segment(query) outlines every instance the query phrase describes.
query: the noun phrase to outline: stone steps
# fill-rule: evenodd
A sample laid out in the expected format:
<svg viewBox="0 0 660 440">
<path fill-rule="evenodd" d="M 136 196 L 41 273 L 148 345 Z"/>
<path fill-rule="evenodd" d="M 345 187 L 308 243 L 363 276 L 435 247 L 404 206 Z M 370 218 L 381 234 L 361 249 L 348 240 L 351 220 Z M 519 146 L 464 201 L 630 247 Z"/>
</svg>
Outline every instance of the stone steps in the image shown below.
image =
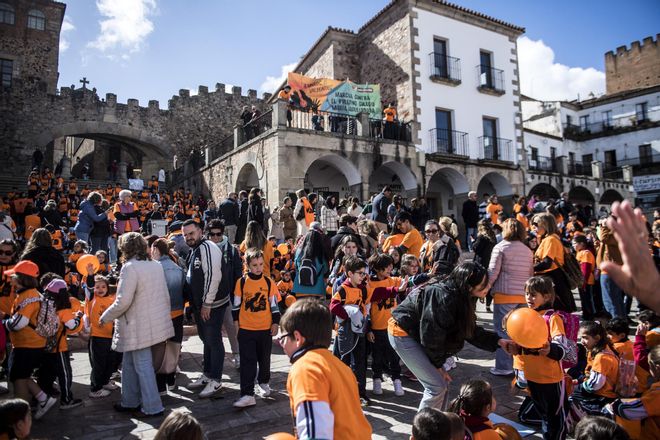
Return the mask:
<svg viewBox="0 0 660 440">
<path fill-rule="evenodd" d="M 27 177 L 23 178 L 10 176 L 0 176 L 0 198 L 15 188 L 20 192 L 27 192 Z M 109 184 L 115 185 L 116 182 L 108 180 L 76 180 L 80 191 L 85 185 L 89 185 L 89 189 L 93 190 L 100 186 L 103 190 Z M 160 188 L 167 190 L 167 186 L 161 182 Z M 122 188 L 127 187 L 127 184 L 123 184 Z M 69 180 L 65 180 L 65 184 L 67 184 Z"/>
</svg>

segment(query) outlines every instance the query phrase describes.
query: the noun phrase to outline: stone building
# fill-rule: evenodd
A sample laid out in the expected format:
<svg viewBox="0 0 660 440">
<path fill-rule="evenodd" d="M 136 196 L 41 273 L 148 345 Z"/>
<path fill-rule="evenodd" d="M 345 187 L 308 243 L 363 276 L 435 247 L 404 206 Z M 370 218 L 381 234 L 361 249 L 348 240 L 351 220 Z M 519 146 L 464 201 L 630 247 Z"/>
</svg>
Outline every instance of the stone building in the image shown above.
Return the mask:
<svg viewBox="0 0 660 440">
<path fill-rule="evenodd" d="M 660 34 L 657 34 L 655 39 L 651 36 L 644 38 L 641 43 L 637 41 L 631 43 L 630 50 L 625 46 L 617 47 L 616 52 L 610 51 L 605 54 L 606 88 L 607 94 L 613 94 L 618 92 L 660 85 L 660 48 L 658 41 Z"/>
<path fill-rule="evenodd" d="M 0 71 L 3 77 L 0 92 L 0 156 L 13 165 L 5 169 L 6 174 L 25 177 L 30 166 L 32 153 L 38 148 L 44 152 L 45 164 L 54 167 L 63 159 L 63 174 L 74 171 L 87 161 L 92 167 L 93 178 L 106 179 L 108 162 L 115 159 L 120 165 L 120 176 L 125 176 L 124 170 L 130 163 L 147 179 L 161 168 L 172 171 L 174 155 L 183 162 L 191 156 L 191 152 L 198 152 L 230 135 L 243 107 L 255 105 L 261 109 L 263 100 L 258 98 L 256 90 L 249 90 L 245 96 L 239 86 L 225 92 L 225 84 L 217 83 L 214 91 L 200 85 L 196 96 L 191 96 L 188 90 L 181 90 L 168 103 L 167 109 L 161 109 L 158 101 L 149 101 L 145 108 L 135 99 L 128 99 L 126 104 L 118 102 L 117 95 L 108 92 L 103 99 L 84 77 L 79 84 L 57 88 L 58 74 L 59 40 L 65 5 L 51 0 L 10 1 L 0 0 Z"/>
</svg>

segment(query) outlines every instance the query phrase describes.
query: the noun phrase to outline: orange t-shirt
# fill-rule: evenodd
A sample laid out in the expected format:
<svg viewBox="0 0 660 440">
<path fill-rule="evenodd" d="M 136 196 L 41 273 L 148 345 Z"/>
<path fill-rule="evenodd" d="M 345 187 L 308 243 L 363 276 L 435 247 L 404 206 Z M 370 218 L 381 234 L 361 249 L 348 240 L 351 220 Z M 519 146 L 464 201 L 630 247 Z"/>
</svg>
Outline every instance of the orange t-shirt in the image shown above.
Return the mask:
<svg viewBox="0 0 660 440">
<path fill-rule="evenodd" d="M 11 315 L 19 314 L 28 319 L 31 325 L 26 326 L 20 330 L 10 332 L 10 337 L 13 347 L 18 348 L 44 348 L 47 340 L 36 333 L 36 331 L 31 327 L 36 325 L 37 318 L 40 308 L 40 301 L 34 302 L 21 307 L 21 305 L 25 300 L 42 297 L 36 289 L 27 289 L 17 294 L 12 308 Z"/>
<path fill-rule="evenodd" d="M 561 367 L 560 362 L 551 359 L 546 356 L 534 355 L 528 355 L 524 354 L 514 356 L 522 360 L 525 378 L 531 381 L 542 384 L 558 383 L 562 381 L 564 376 L 564 372 Z M 560 335 L 566 335 L 562 318 L 557 314 L 551 316 L 549 321 L 550 335 L 550 339 Z M 538 311 L 541 316 L 547 311 Z"/>
<path fill-rule="evenodd" d="M 590 251 L 585 249 L 577 252 L 576 257 L 578 263 L 587 263 L 591 265 L 591 271 L 587 280 L 588 285 L 595 285 L 594 271 L 596 262 L 594 255 Z"/>
<path fill-rule="evenodd" d="M 553 261 L 557 261 L 562 266 L 564 262 L 564 248 L 558 236 L 554 234 L 545 236 L 541 241 L 535 253 L 535 257 L 540 261 L 547 257 L 551 258 L 553 262 L 550 268 L 539 272 L 540 273 L 546 273 L 558 268 L 557 264 Z"/>
<path fill-rule="evenodd" d="M 90 331 L 90 335 L 95 337 L 112 338 L 113 334 L 113 323 L 111 322 L 100 325 L 99 322 L 101 316 L 115 301 L 115 294 L 109 294 L 103 297 L 99 296 L 94 296 L 91 300 L 86 302 L 85 308 L 85 312 L 89 319 Z"/>
<path fill-rule="evenodd" d="M 490 217 L 492 224 L 498 224 L 498 213 L 503 210 L 503 209 L 502 205 L 498 203 L 498 204 L 489 203 L 486 208 L 486 210 Z"/>
<path fill-rule="evenodd" d="M 287 381 L 287 390 L 290 400 L 291 411 L 295 420 L 297 410 L 300 404 L 308 401 L 317 402 L 327 402 L 334 416 L 334 440 L 363 440 L 371 439 L 372 429 L 362 410 L 356 381 L 352 370 L 325 348 L 310 350 L 295 361 L 291 367 Z"/>
<path fill-rule="evenodd" d="M 388 252 L 389 248 L 398 246 L 402 243 L 404 238 L 404 234 L 395 234 L 388 236 L 385 240 L 382 246 L 383 253 L 384 252 Z M 420 252 L 421 250 L 421 244 L 420 246 Z"/>
<path fill-rule="evenodd" d="M 280 292 L 286 294 L 291 293 L 293 286 L 293 281 L 286 282 L 282 280 L 277 283 L 277 287 L 279 291 Z"/>
<path fill-rule="evenodd" d="M 410 254 L 415 256 L 415 257 L 419 258 L 421 249 L 424 241 L 421 235 L 417 229 L 413 227 L 413 229 L 406 233 L 403 238 L 400 244 L 401 246 L 405 246 L 407 249 L 406 254 Z"/>
<path fill-rule="evenodd" d="M 270 282 L 270 291 L 268 288 L 268 283 L 263 275 L 257 279 L 253 279 L 248 275 L 244 275 L 244 283 L 241 289 L 242 279 L 237 280 L 233 296 L 242 298 L 239 314 L 239 328 L 247 330 L 270 330 L 272 323 L 271 306 L 277 297 L 278 293 L 277 287 L 273 281 Z"/>
<path fill-rule="evenodd" d="M 388 298 L 372 304 L 370 313 L 371 319 L 371 328 L 374 330 L 386 330 L 388 327 L 388 323 L 390 318 L 392 309 L 397 305 L 396 298 Z M 370 279 L 367 285 L 367 287 L 369 302 L 375 289 L 379 287 L 390 287 L 399 286 L 401 283 L 401 278 L 397 277 L 390 277 L 383 280 L 378 280 Z"/>
<path fill-rule="evenodd" d="M 587 366 L 585 369 L 585 377 L 589 377 L 591 371 L 598 372 L 606 378 L 606 382 L 604 386 L 595 392 L 595 394 L 605 397 L 612 398 L 616 398 L 617 396 L 615 389 L 617 381 L 619 360 L 610 350 L 606 349 L 598 353 L 594 358 L 589 351 L 587 358 Z"/>
<path fill-rule="evenodd" d="M 397 323 L 394 319 L 393 317 L 389 317 L 387 329 L 389 334 L 396 337 L 402 337 L 409 336 L 407 332 L 400 327 L 399 327 Z"/>
</svg>

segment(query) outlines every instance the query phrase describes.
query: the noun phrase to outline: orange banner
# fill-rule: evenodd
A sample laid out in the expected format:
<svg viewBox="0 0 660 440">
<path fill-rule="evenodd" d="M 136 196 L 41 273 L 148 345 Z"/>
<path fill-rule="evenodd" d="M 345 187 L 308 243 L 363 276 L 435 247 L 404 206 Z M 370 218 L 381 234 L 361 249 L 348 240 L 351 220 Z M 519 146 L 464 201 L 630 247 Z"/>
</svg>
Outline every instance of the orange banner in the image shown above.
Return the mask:
<svg viewBox="0 0 660 440">
<path fill-rule="evenodd" d="M 288 75 L 288 84 L 292 89 L 291 100 L 294 106 L 304 109 L 310 110 L 316 108 L 320 108 L 325 101 L 329 92 L 340 84 L 341 81 L 325 78 L 317 79 L 290 72 Z"/>
</svg>

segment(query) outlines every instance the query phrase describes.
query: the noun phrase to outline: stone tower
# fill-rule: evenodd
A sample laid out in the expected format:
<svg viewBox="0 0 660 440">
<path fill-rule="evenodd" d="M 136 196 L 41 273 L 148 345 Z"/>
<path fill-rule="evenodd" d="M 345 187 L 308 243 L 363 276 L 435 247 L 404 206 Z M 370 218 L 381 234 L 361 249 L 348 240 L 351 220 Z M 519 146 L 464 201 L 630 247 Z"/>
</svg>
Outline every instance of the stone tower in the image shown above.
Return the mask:
<svg viewBox="0 0 660 440">
<path fill-rule="evenodd" d="M 59 41 L 61 28 L 65 12 L 66 5 L 52 0 L 3 0 L 0 4 L 0 61 L 2 65 L 2 87 L 12 87 L 16 79 L 21 79 L 24 84 L 33 81 L 45 84 L 47 92 L 54 94 L 57 88 L 58 76 Z"/>
<path fill-rule="evenodd" d="M 610 51 L 605 54 L 606 84 L 606 90 L 607 94 L 636 89 L 649 87 L 660 84 L 660 48 L 658 41 L 659 33 L 654 40 L 652 36 L 643 39 L 642 44 L 638 41 L 632 42 L 630 49 L 625 46 L 617 47 L 616 52 Z"/>
</svg>

